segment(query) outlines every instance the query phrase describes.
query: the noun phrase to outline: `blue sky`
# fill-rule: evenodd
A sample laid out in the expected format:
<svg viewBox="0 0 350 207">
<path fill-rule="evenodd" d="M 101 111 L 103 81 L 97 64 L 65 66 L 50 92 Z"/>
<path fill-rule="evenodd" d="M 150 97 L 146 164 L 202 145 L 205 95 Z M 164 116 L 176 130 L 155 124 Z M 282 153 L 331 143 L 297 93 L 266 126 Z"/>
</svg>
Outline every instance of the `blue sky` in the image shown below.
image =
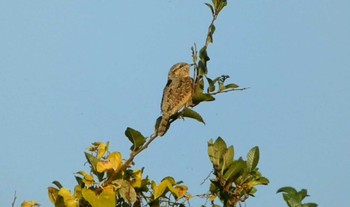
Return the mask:
<svg viewBox="0 0 350 207">
<path fill-rule="evenodd" d="M 149 136 L 152 132 L 154 121 L 160 114 L 159 106 L 168 71 L 175 62 L 191 62 L 191 46 L 195 43 L 202 46 L 210 19 L 209 9 L 200 1 L 173 0 L 161 1 L 114 1 L 15 0 L 0 2 L 0 135 L 2 147 L 0 182 L 0 206 L 11 206 L 15 190 L 18 197 L 17 206 L 24 200 L 35 200 L 45 206 L 51 206 L 46 193 L 53 180 L 58 180 L 65 186 L 73 190 L 75 184 L 74 173 L 80 170 L 87 170 L 83 153 L 93 141 L 110 141 L 112 151 L 121 151 L 126 158 L 130 145 L 124 135 L 124 130 L 130 126 Z M 289 185 L 298 189 L 307 188 L 311 197 L 306 200 L 324 206 L 343 206 L 347 201 L 350 170 L 349 104 L 350 100 L 350 12 L 350 2 L 346 0 L 302 0 L 284 1 L 275 0 L 253 1 L 234 0 L 229 3 L 217 21 L 214 42 L 209 49 L 209 76 L 230 75 L 230 81 L 251 89 L 245 91 L 219 95 L 216 102 L 200 104 L 195 110 L 202 114 L 206 125 L 189 120 L 175 122 L 167 135 L 153 143 L 136 161 L 136 167 L 146 166 L 145 173 L 158 182 L 167 175 L 186 182 L 193 194 L 205 193 L 209 184 L 199 185 L 212 169 L 207 154 L 207 140 L 220 136 L 235 147 L 236 156 L 244 156 L 254 146 L 260 146 L 261 159 L 259 165 L 261 172 L 271 181 L 270 185 L 259 187 L 256 197 L 246 201 L 248 206 L 285 206 L 281 195 L 274 194 L 278 188 Z"/>
</svg>

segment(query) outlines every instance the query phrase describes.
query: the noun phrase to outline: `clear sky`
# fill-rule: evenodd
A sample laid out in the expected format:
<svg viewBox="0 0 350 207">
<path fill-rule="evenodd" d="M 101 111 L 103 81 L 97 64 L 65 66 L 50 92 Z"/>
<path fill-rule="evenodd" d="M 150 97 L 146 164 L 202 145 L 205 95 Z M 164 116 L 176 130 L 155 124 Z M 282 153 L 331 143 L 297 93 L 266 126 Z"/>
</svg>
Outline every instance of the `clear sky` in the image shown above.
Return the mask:
<svg viewBox="0 0 350 207">
<path fill-rule="evenodd" d="M 200 47 L 203 43 L 210 19 L 210 12 L 203 1 L 174 0 L 151 1 L 21 0 L 3 1 L 0 5 L 0 136 L 2 147 L 0 181 L 0 206 L 11 206 L 15 190 L 18 196 L 17 207 L 24 200 L 35 200 L 45 206 L 50 206 L 46 188 L 55 180 L 59 180 L 64 186 L 73 190 L 75 184 L 74 173 L 80 170 L 88 170 L 83 153 L 93 141 L 110 141 L 112 151 L 121 151 L 126 158 L 130 144 L 124 136 L 124 130 L 131 126 L 146 135 L 152 134 L 154 121 L 160 114 L 161 93 L 166 81 L 168 70 L 176 62 L 191 62 L 191 47 L 195 41 Z M 209 49 L 209 76 L 230 75 L 230 81 L 251 89 L 244 91 L 219 95 L 216 102 L 200 104 L 195 110 L 202 114 L 206 125 L 190 120 L 175 122 L 167 135 L 153 143 L 136 161 L 137 167 L 146 166 L 145 173 L 158 182 L 167 175 L 186 182 L 193 194 L 205 193 L 210 183 L 200 184 L 212 169 L 207 154 L 207 140 L 221 136 L 236 148 L 236 156 L 244 156 L 254 146 L 260 146 L 261 159 L 259 165 L 262 174 L 270 179 L 270 185 L 258 187 L 256 197 L 248 200 L 247 206 L 285 206 L 282 196 L 275 193 L 278 188 L 289 185 L 298 189 L 307 188 L 311 197 L 305 201 L 315 202 L 322 206 L 343 206 L 348 202 L 350 179 L 350 124 L 350 55 L 350 0 L 265 0 L 259 1 L 231 0 L 218 19 L 213 44 Z"/>
</svg>

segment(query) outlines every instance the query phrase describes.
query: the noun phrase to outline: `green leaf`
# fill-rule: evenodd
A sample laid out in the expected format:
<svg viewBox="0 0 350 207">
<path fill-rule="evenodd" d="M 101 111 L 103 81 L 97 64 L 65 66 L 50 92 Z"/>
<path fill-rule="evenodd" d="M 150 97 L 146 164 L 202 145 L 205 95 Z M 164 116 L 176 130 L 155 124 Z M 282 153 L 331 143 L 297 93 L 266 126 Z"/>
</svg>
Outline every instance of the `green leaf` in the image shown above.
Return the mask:
<svg viewBox="0 0 350 207">
<path fill-rule="evenodd" d="M 226 181 L 230 179 L 234 179 L 238 177 L 245 170 L 246 164 L 243 160 L 236 160 L 232 162 L 232 163 L 229 167 L 227 171 L 225 172 L 223 176 L 223 180 Z"/>
<path fill-rule="evenodd" d="M 206 62 L 210 60 L 210 59 L 207 53 L 207 47 L 205 46 L 203 47 L 202 47 L 199 53 L 199 56 L 201 60 L 202 60 L 205 65 L 206 65 Z"/>
<path fill-rule="evenodd" d="M 233 83 L 230 83 L 232 84 L 225 85 L 225 89 L 234 89 L 239 87 L 239 86 Z"/>
<path fill-rule="evenodd" d="M 75 178 L 79 186 L 83 187 L 84 185 L 83 180 L 84 179 L 78 176 L 75 176 Z"/>
<path fill-rule="evenodd" d="M 268 179 L 264 177 L 260 177 L 258 180 L 261 185 L 268 185 L 269 184 L 269 180 Z"/>
<path fill-rule="evenodd" d="M 214 24 L 211 24 L 209 27 L 207 36 L 206 45 L 210 45 L 208 44 L 213 43 L 213 35 L 215 31 L 215 27 Z M 209 56 L 208 59 L 209 61 Z"/>
<path fill-rule="evenodd" d="M 202 94 L 203 92 L 204 86 L 204 82 L 203 78 L 200 78 L 196 84 L 195 93 L 196 94 Z"/>
<path fill-rule="evenodd" d="M 209 86 L 207 90 L 207 94 L 208 93 L 215 91 L 215 82 L 214 81 L 207 77 L 206 78 L 208 82 Z"/>
<path fill-rule="evenodd" d="M 230 146 L 226 151 L 223 156 L 223 169 L 221 170 L 226 170 L 232 163 L 234 159 L 234 150 L 233 146 Z"/>
<path fill-rule="evenodd" d="M 213 24 L 211 24 L 208 29 L 208 32 L 206 41 L 206 45 L 210 45 L 208 44 L 213 43 L 213 35 L 215 31 L 215 25 Z"/>
<path fill-rule="evenodd" d="M 94 156 L 90 154 L 85 152 L 86 153 L 84 153 L 87 160 L 90 165 L 91 165 L 92 171 L 97 177 L 100 180 L 98 181 L 102 181 L 103 177 L 104 177 L 104 173 L 101 173 L 97 171 L 97 164 L 100 160 L 98 159 Z"/>
<path fill-rule="evenodd" d="M 214 8 L 217 8 L 218 2 L 219 1 L 221 0 L 212 0 L 212 2 L 214 6 Z"/>
<path fill-rule="evenodd" d="M 283 198 L 290 207 L 300 207 L 302 206 L 299 194 L 293 187 L 286 186 L 288 187 L 283 187 L 279 189 L 278 189 L 277 193 L 283 192 Z"/>
<path fill-rule="evenodd" d="M 216 171 L 223 171 L 223 168 L 227 168 L 225 167 L 228 166 L 225 162 L 231 162 L 231 158 L 228 158 L 229 155 L 233 160 L 233 155 L 231 156 L 231 152 L 233 154 L 233 147 L 231 148 L 230 146 L 229 150 L 227 148 L 227 146 L 224 140 L 220 137 L 219 136 L 213 144 L 213 140 L 210 140 L 208 143 L 208 154 L 211 161 Z M 227 160 L 225 160 L 225 156 L 227 156 Z M 228 154 L 226 154 L 227 152 L 228 150 Z"/>
<path fill-rule="evenodd" d="M 144 144 L 146 140 L 146 138 L 138 131 L 129 127 L 128 127 L 125 132 L 125 134 L 133 145 L 132 144 L 131 150 L 135 151 L 136 150 Z"/>
<path fill-rule="evenodd" d="M 248 193 L 249 195 L 254 197 L 254 195 L 257 191 L 257 189 L 256 188 L 252 188 Z"/>
<path fill-rule="evenodd" d="M 205 3 L 205 5 L 207 5 L 210 9 L 212 13 L 213 16 L 214 14 L 214 9 L 212 5 L 208 3 Z"/>
<path fill-rule="evenodd" d="M 305 203 L 307 204 L 303 204 L 302 207 L 316 207 L 319 205 L 315 203 Z"/>
<path fill-rule="evenodd" d="M 99 160 L 94 156 L 86 152 L 84 152 L 86 158 L 88 162 L 91 166 L 94 173 L 96 172 L 97 174 L 97 171 L 96 166 Z"/>
<path fill-rule="evenodd" d="M 258 185 L 267 185 L 269 184 L 269 180 L 268 179 L 264 177 L 261 177 L 255 180 L 252 180 L 247 183 L 246 184 L 247 188 L 253 188 Z"/>
<path fill-rule="evenodd" d="M 278 189 L 276 193 L 280 193 L 283 192 L 281 193 L 293 194 L 297 194 L 297 192 L 293 187 L 287 186 L 285 187 L 281 187 L 283 188 Z"/>
<path fill-rule="evenodd" d="M 218 0 L 219 5 L 218 3 L 215 8 L 216 8 L 216 14 L 218 15 L 225 6 L 227 6 L 227 1 L 225 0 Z"/>
<path fill-rule="evenodd" d="M 248 172 L 250 172 L 255 169 L 259 161 L 259 149 L 257 146 L 253 148 L 248 152 L 247 159 L 247 164 Z"/>
<path fill-rule="evenodd" d="M 197 105 L 202 102 L 207 101 L 214 101 L 215 99 L 212 95 L 208 94 L 201 93 L 197 93 L 192 97 L 192 101 L 194 105 Z"/>
<path fill-rule="evenodd" d="M 181 114 L 182 114 L 183 117 L 191 118 L 196 120 L 204 124 L 206 123 L 204 121 L 200 114 L 195 111 L 191 109 L 186 107 L 185 109 L 184 107 L 184 109 Z"/>
<path fill-rule="evenodd" d="M 214 143 L 212 139 L 208 142 L 208 153 L 210 160 L 216 169 L 221 169 L 220 166 L 220 162 L 222 155 L 225 151 L 226 149 L 226 145 L 222 138 L 219 137 Z"/>
<path fill-rule="evenodd" d="M 212 194 L 214 194 L 218 191 L 218 187 L 212 182 L 211 181 L 209 189 Z"/>
<path fill-rule="evenodd" d="M 207 70 L 206 62 L 203 62 L 203 60 L 199 60 L 198 65 L 198 73 L 200 76 L 201 77 L 206 75 L 208 71 Z"/>
<path fill-rule="evenodd" d="M 220 137 L 218 137 L 215 142 L 214 144 L 214 148 L 219 152 L 220 152 L 220 158 L 221 156 L 227 148 L 227 146 L 224 140 Z"/>
<path fill-rule="evenodd" d="M 214 148 L 214 144 L 212 139 L 210 139 L 208 143 L 208 155 L 211 162 L 214 166 L 219 164 L 219 159 L 218 159 Z"/>
<path fill-rule="evenodd" d="M 294 197 L 288 194 L 283 194 L 283 198 L 289 207 L 301 207 L 301 203 L 296 201 Z"/>
<path fill-rule="evenodd" d="M 309 196 L 307 194 L 307 190 L 305 189 L 303 189 L 297 193 L 299 197 L 300 202 L 301 201 L 306 197 Z"/>
<path fill-rule="evenodd" d="M 56 185 L 58 188 L 59 189 L 63 187 L 59 181 L 53 181 L 52 183 Z"/>
<path fill-rule="evenodd" d="M 212 23 L 209 27 L 209 33 L 211 33 L 213 35 L 216 29 L 215 25 L 213 24 Z"/>
</svg>

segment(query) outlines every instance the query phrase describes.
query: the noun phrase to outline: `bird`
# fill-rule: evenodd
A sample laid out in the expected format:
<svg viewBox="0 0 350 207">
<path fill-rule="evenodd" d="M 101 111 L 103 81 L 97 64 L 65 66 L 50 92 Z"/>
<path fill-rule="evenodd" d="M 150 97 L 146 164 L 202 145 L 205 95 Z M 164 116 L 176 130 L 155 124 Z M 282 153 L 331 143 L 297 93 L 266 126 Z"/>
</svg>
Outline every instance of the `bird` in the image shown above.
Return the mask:
<svg viewBox="0 0 350 207">
<path fill-rule="evenodd" d="M 183 62 L 181 62 L 172 66 L 168 74 L 168 80 L 166 85 L 164 89 L 161 104 L 161 111 L 162 115 L 157 132 L 159 136 L 163 136 L 166 132 L 168 128 L 169 124 L 169 120 L 171 116 L 172 116 L 178 112 L 183 108 L 191 105 L 192 100 L 193 88 L 193 80 L 190 76 L 190 69 L 191 65 Z"/>
</svg>

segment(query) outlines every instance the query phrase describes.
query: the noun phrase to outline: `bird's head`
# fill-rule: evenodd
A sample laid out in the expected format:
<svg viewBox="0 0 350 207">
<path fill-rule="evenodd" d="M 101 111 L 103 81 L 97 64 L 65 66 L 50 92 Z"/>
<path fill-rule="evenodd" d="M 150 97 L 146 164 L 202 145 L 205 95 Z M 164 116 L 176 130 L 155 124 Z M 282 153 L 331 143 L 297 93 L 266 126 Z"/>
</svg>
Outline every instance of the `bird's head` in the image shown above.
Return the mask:
<svg viewBox="0 0 350 207">
<path fill-rule="evenodd" d="M 190 64 L 184 63 L 178 63 L 174 65 L 173 65 L 170 70 L 168 76 L 169 80 L 170 79 L 178 77 L 187 77 L 191 74 L 189 74 L 190 68 Z"/>
</svg>

